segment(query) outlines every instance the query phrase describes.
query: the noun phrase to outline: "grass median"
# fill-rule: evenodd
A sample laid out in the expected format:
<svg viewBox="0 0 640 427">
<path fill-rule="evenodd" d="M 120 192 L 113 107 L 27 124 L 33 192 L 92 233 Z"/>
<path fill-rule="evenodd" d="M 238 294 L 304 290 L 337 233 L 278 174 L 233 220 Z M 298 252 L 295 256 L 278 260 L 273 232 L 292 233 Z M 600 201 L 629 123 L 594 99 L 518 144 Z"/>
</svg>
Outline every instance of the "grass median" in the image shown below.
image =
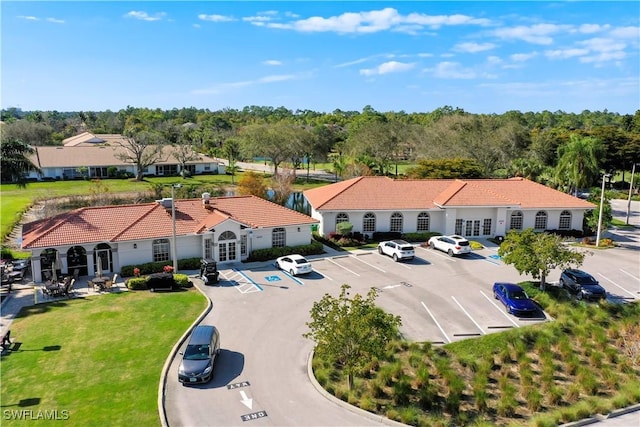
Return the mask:
<svg viewBox="0 0 640 427">
<path fill-rule="evenodd" d="M 3 356 L 1 367 L 3 426 L 31 424 L 35 418 L 18 421 L 19 414 L 35 417 L 46 412 L 57 415 L 58 419 L 49 423 L 58 423 L 65 418 L 74 425 L 92 426 L 117 425 L 160 426 L 157 404 L 157 393 L 162 368 L 173 346 L 206 306 L 206 299 L 194 288 L 178 292 L 156 293 L 132 291 L 40 304 L 24 308 L 11 326 L 12 341 L 20 347 Z M 48 421 L 40 419 L 38 425 L 48 425 Z"/>
</svg>

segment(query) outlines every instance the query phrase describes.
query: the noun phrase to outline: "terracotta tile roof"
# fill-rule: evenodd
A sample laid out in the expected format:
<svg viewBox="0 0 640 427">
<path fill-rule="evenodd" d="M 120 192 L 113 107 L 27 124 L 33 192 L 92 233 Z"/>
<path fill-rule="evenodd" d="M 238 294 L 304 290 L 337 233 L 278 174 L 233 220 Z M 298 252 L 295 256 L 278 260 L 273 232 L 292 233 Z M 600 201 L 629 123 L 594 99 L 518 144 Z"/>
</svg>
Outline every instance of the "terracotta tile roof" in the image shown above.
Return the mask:
<svg viewBox="0 0 640 427">
<path fill-rule="evenodd" d="M 23 225 L 23 249 L 29 249 L 95 242 L 111 242 L 150 239 L 172 236 L 173 231 L 172 212 L 157 202 L 143 204 L 82 208 L 52 217 Z M 311 224 L 319 222 L 308 216 L 254 196 L 210 198 L 211 210 L 204 207 L 201 199 L 176 200 L 176 235 L 196 234 L 227 220 L 233 220 L 252 228 L 257 228 Z"/>
<path fill-rule="evenodd" d="M 396 180 L 386 177 L 359 177 L 353 179 L 305 191 L 304 194 L 311 206 L 320 211 L 356 210 L 427 209 L 438 207 L 448 207 L 497 206 L 527 208 L 560 208 L 593 209 L 593 204 L 545 186 L 523 178 L 499 179 L 457 180 Z"/>
<path fill-rule="evenodd" d="M 125 148 L 118 145 L 101 145 L 97 146 L 39 146 L 35 147 L 35 153 L 30 156 L 32 162 L 42 168 L 49 168 L 60 167 L 75 168 L 80 165 L 93 166 L 117 166 L 132 165 L 117 158 L 116 155 L 119 152 L 125 152 Z M 177 160 L 171 156 L 175 149 L 172 146 L 168 145 L 163 147 L 162 161 L 155 163 L 159 165 L 168 164 L 176 164 Z M 211 163 L 217 164 L 219 161 L 199 153 L 200 160 L 189 161 L 188 164 Z"/>
<path fill-rule="evenodd" d="M 93 134 L 89 132 L 83 132 L 79 134 L 69 138 L 63 139 L 63 145 L 68 147 L 77 146 L 95 146 L 99 144 L 111 144 L 118 143 L 124 141 L 124 137 L 119 134 Z"/>
</svg>

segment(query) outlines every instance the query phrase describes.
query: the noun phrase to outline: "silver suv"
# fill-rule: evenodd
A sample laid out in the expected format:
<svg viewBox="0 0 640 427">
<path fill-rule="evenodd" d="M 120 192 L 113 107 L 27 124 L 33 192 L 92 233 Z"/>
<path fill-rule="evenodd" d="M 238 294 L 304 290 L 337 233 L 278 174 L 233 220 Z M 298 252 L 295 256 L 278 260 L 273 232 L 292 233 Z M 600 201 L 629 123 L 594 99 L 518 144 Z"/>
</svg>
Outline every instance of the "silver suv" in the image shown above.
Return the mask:
<svg viewBox="0 0 640 427">
<path fill-rule="evenodd" d="M 383 241 L 379 243 L 378 248 L 378 252 L 384 255 L 391 256 L 395 262 L 404 259 L 413 259 L 415 255 L 415 251 L 413 246 L 409 243 L 403 240 L 393 240 L 389 241 Z"/>
</svg>

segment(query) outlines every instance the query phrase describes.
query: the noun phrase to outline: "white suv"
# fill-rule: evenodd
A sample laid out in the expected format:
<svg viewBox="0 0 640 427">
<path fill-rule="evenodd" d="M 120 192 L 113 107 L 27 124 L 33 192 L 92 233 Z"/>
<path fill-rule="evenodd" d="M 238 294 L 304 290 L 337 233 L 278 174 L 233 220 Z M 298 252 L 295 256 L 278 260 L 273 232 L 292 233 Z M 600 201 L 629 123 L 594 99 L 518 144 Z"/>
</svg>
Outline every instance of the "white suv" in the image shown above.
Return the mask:
<svg viewBox="0 0 640 427">
<path fill-rule="evenodd" d="M 413 259 L 415 255 L 415 251 L 413 246 L 409 243 L 403 240 L 393 240 L 389 241 L 383 241 L 379 243 L 378 248 L 378 253 L 386 255 L 392 257 L 394 261 L 398 261 L 402 259 Z"/>
<path fill-rule="evenodd" d="M 437 249 L 447 253 L 450 256 L 466 254 L 471 252 L 471 247 L 469 241 L 464 237 L 456 235 L 452 235 L 448 236 L 434 236 L 429 239 L 428 244 L 431 249 Z"/>
</svg>

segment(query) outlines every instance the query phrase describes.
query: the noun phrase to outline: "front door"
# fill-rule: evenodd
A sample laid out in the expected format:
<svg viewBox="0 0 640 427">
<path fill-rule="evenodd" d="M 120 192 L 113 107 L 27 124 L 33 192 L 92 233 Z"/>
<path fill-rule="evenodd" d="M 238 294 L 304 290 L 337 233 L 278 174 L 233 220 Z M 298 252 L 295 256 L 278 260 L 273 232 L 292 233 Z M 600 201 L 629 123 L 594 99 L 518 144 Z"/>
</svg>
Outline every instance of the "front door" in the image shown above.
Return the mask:
<svg viewBox="0 0 640 427">
<path fill-rule="evenodd" d="M 234 261 L 237 259 L 236 248 L 236 241 L 223 241 L 218 243 L 218 253 L 220 262 Z"/>
<path fill-rule="evenodd" d="M 465 237 L 480 236 L 480 220 L 465 220 L 465 222 L 464 233 Z"/>
</svg>

